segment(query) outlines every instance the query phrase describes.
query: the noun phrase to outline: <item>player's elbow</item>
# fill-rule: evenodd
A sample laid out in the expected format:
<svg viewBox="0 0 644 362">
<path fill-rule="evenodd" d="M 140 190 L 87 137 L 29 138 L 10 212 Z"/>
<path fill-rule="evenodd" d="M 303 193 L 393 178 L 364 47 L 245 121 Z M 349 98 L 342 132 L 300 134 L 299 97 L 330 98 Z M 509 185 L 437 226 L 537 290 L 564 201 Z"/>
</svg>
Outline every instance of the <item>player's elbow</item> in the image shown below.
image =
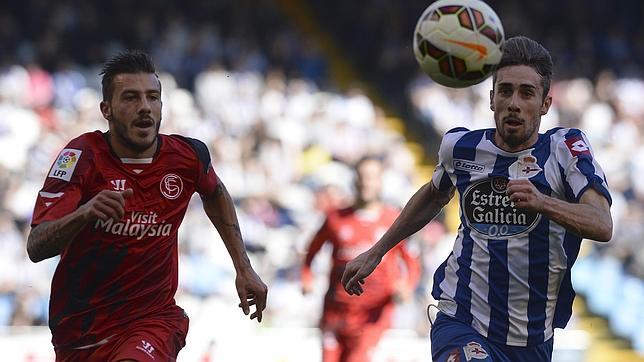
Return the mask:
<svg viewBox="0 0 644 362">
<path fill-rule="evenodd" d="M 45 258 L 40 255 L 34 251 L 33 252 L 33 248 L 30 248 L 28 244 L 27 249 L 27 253 L 29 258 L 31 262 L 36 263 L 37 263 L 45 259 Z"/>
<path fill-rule="evenodd" d="M 597 240 L 598 241 L 603 242 L 607 242 L 611 240 L 613 231 L 612 222 L 611 224 L 604 227 L 600 230 L 600 234 Z"/>
<path fill-rule="evenodd" d="M 34 243 L 30 235 L 28 238 L 26 248 L 27 254 L 29 258 L 33 263 L 37 263 L 48 258 L 48 256 L 43 253 L 39 248 L 34 247 Z"/>
<path fill-rule="evenodd" d="M 612 220 L 609 216 L 607 219 L 597 224 L 597 228 L 595 234 L 591 239 L 601 242 L 608 242 L 612 239 L 613 229 L 613 225 Z"/>
</svg>

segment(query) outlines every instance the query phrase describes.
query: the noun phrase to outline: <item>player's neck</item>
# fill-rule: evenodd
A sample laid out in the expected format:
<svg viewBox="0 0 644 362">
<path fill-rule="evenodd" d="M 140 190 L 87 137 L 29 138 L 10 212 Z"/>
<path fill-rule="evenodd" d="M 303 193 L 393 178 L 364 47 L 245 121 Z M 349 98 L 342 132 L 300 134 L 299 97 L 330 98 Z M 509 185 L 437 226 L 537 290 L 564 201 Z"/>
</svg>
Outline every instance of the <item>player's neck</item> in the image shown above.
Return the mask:
<svg viewBox="0 0 644 362">
<path fill-rule="evenodd" d="M 383 207 L 383 203 L 379 200 L 366 201 L 364 200 L 356 200 L 354 207 L 355 209 L 359 209 L 369 211 L 378 211 Z"/>
<path fill-rule="evenodd" d="M 142 150 L 129 146 L 124 142 L 117 137 L 114 133 L 108 131 L 105 135 L 105 139 L 106 139 L 112 151 L 117 157 L 122 158 L 136 159 L 151 158 L 154 156 L 157 150 L 159 142 L 158 135 L 152 144 L 146 149 Z"/>
<path fill-rule="evenodd" d="M 493 140 L 495 145 L 504 151 L 512 153 L 519 152 L 533 147 L 537 142 L 538 138 L 538 134 L 536 133 L 533 135 L 526 141 L 519 145 L 513 146 L 507 143 L 500 135 L 498 131 L 495 130 Z"/>
</svg>

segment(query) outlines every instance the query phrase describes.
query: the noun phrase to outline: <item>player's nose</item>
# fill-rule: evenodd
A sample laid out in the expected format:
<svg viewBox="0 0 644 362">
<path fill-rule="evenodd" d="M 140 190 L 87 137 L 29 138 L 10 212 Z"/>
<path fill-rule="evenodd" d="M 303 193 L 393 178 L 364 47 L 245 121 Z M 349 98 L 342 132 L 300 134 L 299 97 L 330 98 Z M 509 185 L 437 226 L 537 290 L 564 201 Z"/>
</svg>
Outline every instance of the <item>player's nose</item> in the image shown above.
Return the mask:
<svg viewBox="0 0 644 362">
<path fill-rule="evenodd" d="M 510 99 L 509 100 L 508 106 L 508 110 L 512 112 L 519 112 L 520 110 L 519 100 L 519 96 L 518 92 L 514 92 L 514 93 Z"/>
</svg>

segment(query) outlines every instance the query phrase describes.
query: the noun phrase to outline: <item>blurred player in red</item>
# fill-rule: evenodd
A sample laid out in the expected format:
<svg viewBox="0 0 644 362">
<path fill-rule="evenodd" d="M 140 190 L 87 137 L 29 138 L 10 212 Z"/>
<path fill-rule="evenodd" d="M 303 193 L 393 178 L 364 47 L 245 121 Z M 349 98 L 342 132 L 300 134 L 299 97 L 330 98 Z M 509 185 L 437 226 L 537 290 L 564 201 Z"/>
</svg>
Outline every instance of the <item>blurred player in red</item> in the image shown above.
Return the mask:
<svg viewBox="0 0 644 362">
<path fill-rule="evenodd" d="M 243 312 L 248 315 L 253 304 L 257 310 L 250 317 L 261 321 L 268 289 L 251 266 L 243 242 L 232 199 L 214 171 L 206 145 L 198 140 L 176 135 L 159 134 L 161 118 L 161 84 L 148 54 L 134 51 L 122 53 L 105 63 L 102 72 L 103 99 L 100 109 L 110 131 L 86 133 L 70 141 L 52 166 L 37 199 L 27 246 L 30 259 L 35 262 L 61 255 L 52 282 L 49 321 L 57 361 L 174 361 L 185 342 L 188 329 L 188 316 L 174 301 L 178 280 L 178 256 L 177 233 L 192 195 L 196 192 L 201 196 L 205 212 L 218 231 L 231 257 L 237 273 L 235 283 Z"/>
<path fill-rule="evenodd" d="M 311 270 L 312 260 L 326 241 L 332 243 L 332 267 L 329 279 L 329 288 L 326 294 L 320 326 L 322 332 L 323 362 L 365 362 L 371 360 L 371 355 L 383 333 L 391 324 L 395 301 L 398 297 L 409 298 L 420 276 L 420 267 L 416 258 L 409 254 L 403 243 L 398 244 L 396 251 L 382 259 L 383 268 L 378 270 L 378 275 L 366 282 L 370 284 L 369 294 L 366 299 L 353 298 L 343 290 L 341 279 L 346 263 L 367 249 L 377 241 L 398 214 L 397 210 L 384 204 L 380 198 L 383 167 L 381 161 L 373 157 L 365 157 L 356 164 L 356 200 L 352 206 L 329 211 L 323 224 L 313 239 L 307 251 L 302 271 L 303 292 L 307 294 L 311 291 L 313 278 Z M 402 278 L 401 261 L 406 265 L 406 278 Z"/>
</svg>

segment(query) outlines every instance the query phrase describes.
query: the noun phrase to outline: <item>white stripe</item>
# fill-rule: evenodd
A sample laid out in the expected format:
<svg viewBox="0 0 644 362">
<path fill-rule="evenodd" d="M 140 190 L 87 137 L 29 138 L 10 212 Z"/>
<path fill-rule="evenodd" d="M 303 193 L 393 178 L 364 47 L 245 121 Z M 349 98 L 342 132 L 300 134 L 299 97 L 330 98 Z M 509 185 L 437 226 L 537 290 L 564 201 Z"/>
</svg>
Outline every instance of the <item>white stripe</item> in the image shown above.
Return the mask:
<svg viewBox="0 0 644 362">
<path fill-rule="evenodd" d="M 551 220 L 549 234 L 549 262 L 548 285 L 546 309 L 546 315 L 544 335 L 544 340 L 548 340 L 552 337 L 554 332 L 552 327 L 556 306 L 557 298 L 561 284 L 567 268 L 567 257 L 563 245 L 563 241 L 565 230 L 562 226 Z"/>
<path fill-rule="evenodd" d="M 121 162 L 129 164 L 148 164 L 152 163 L 153 159 L 154 158 L 120 158 Z"/>
<path fill-rule="evenodd" d="M 39 192 L 40 196 L 47 198 L 56 198 L 60 197 L 64 195 L 64 192 L 52 193 L 41 191 Z"/>
<path fill-rule="evenodd" d="M 528 334 L 528 306 L 530 291 L 528 283 L 529 277 L 529 239 L 526 235 L 525 237 L 508 239 L 507 249 L 508 257 L 509 280 L 508 301 L 509 327 L 506 344 L 516 346 L 527 346 L 527 341 L 526 337 Z"/>
<path fill-rule="evenodd" d="M 108 343 L 110 338 L 114 337 L 117 334 L 114 334 L 98 342 L 91 344 L 78 347 L 72 349 L 78 350 L 82 350 L 87 349 L 98 346 Z"/>
</svg>

